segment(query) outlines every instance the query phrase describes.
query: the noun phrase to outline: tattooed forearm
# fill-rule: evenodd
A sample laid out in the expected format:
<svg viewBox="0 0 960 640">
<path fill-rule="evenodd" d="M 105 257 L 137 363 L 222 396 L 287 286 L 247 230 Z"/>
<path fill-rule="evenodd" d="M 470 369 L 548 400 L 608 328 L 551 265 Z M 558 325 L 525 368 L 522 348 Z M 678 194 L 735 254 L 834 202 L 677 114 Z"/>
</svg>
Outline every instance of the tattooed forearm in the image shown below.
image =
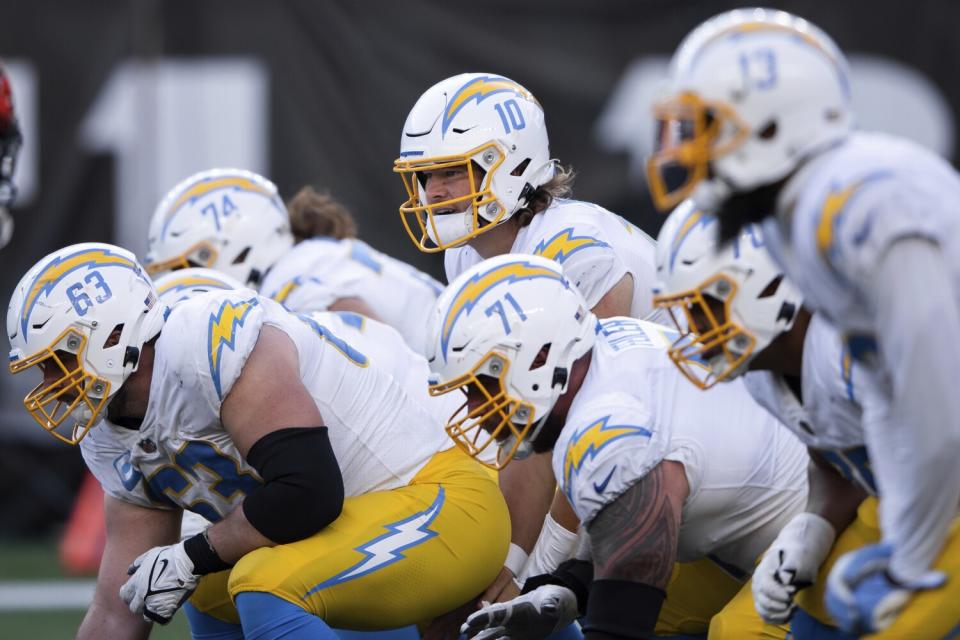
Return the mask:
<svg viewBox="0 0 960 640">
<path fill-rule="evenodd" d="M 588 526 L 595 566 L 595 579 L 617 579 L 643 583 L 665 590 L 670 578 L 677 551 L 681 500 L 670 499 L 670 470 L 662 463 L 601 511 Z"/>
</svg>

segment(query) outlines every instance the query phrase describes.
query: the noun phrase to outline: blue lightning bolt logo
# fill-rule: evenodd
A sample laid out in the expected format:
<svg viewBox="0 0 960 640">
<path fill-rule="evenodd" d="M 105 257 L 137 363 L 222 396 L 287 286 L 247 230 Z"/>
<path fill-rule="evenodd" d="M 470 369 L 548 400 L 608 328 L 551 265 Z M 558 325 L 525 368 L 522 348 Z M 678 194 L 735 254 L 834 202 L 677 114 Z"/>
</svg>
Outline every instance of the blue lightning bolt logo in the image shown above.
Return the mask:
<svg viewBox="0 0 960 640">
<path fill-rule="evenodd" d="M 611 443 L 626 437 L 635 436 L 652 437 L 652 432 L 645 428 L 633 425 L 614 425 L 608 424 L 611 416 L 609 415 L 592 422 L 574 435 L 567 446 L 564 462 L 564 491 L 572 501 L 572 482 L 573 476 L 578 474 L 587 460 L 595 458 L 601 450 Z"/>
<path fill-rule="evenodd" d="M 414 514 L 403 520 L 383 526 L 387 532 L 354 549 L 365 556 L 362 560 L 332 577 L 318 584 L 307 592 L 302 599 L 306 600 L 309 596 L 323 589 L 364 576 L 400 561 L 405 557 L 402 552 L 436 537 L 438 533 L 428 527 L 441 512 L 445 499 L 445 490 L 441 485 L 435 500 L 426 510 Z"/>
<path fill-rule="evenodd" d="M 208 329 L 208 355 L 211 375 L 219 398 L 223 399 L 220 377 L 220 372 L 222 360 L 221 355 L 224 347 L 235 350 L 236 330 L 243 325 L 251 309 L 258 305 L 258 301 L 255 297 L 238 303 L 228 300 L 223 303 L 217 313 L 211 314 Z"/>
<path fill-rule="evenodd" d="M 574 229 L 570 227 L 561 231 L 549 239 L 541 240 L 534 249 L 533 253 L 555 261 L 562 264 L 569 256 L 579 250 L 591 247 L 609 247 L 608 243 L 589 236 L 574 236 Z"/>
</svg>

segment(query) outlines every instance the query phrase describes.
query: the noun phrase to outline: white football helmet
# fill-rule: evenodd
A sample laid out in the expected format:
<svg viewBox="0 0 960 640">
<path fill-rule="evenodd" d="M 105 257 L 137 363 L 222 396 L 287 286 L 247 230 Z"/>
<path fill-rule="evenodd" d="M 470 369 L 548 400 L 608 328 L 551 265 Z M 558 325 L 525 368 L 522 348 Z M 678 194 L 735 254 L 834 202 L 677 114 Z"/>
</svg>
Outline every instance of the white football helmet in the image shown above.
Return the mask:
<svg viewBox="0 0 960 640">
<path fill-rule="evenodd" d="M 86 435 L 109 400 L 139 365 L 141 347 L 160 332 L 163 324 L 165 307 L 158 303 L 154 286 L 132 253 L 115 246 L 99 243 L 85 243 L 64 248 L 47 256 L 30 269 L 17 285 L 7 312 L 7 333 L 11 345 L 9 370 L 15 374 L 37 366 L 45 379 L 24 398 L 25 407 L 44 429 L 65 443 L 76 444 Z"/>
<path fill-rule="evenodd" d="M 198 294 L 220 290 L 232 290 L 246 288 L 241 282 L 221 272 L 212 269 L 200 268 L 187 268 L 167 273 L 155 279 L 154 283 L 161 303 L 171 308 L 180 302 L 190 299 Z"/>
<path fill-rule="evenodd" d="M 473 387 L 486 398 L 479 406 L 469 407 L 466 402 L 450 419 L 445 429 L 458 446 L 474 458 L 495 442 L 501 447 L 494 468 L 503 468 L 512 458 L 528 455 L 558 397 L 567 390 L 570 369 L 574 362 L 593 347 L 598 323 L 581 294 L 564 276 L 560 264 L 541 257 L 508 254 L 487 260 L 462 273 L 443 291 L 429 320 L 427 353 L 432 372 L 430 394 L 436 396 Z"/>
<path fill-rule="evenodd" d="M 648 181 L 656 206 L 666 211 L 693 193 L 699 205 L 714 206 L 730 194 L 772 184 L 789 175 L 804 159 L 847 136 L 853 126 L 848 67 L 845 57 L 829 36 L 808 21 L 780 10 L 749 8 L 729 11 L 703 22 L 682 41 L 671 62 L 669 96 L 653 108 L 658 125 L 654 154 L 648 160 Z"/>
<path fill-rule="evenodd" d="M 192 267 L 208 267 L 221 271 L 247 285 L 257 288 L 265 273 L 294 243 L 287 211 L 273 183 L 256 173 L 235 169 L 215 169 L 194 174 L 174 187 L 161 201 L 151 219 L 145 265 L 149 273 L 154 275 L 170 270 Z"/>
<path fill-rule="evenodd" d="M 668 310 L 681 334 L 669 350 L 669 356 L 689 380 L 702 389 L 744 373 L 751 359 L 778 336 L 791 328 L 802 305 L 802 296 L 767 253 L 760 228 L 749 224 L 730 242 L 718 247 L 718 223 L 717 217 L 701 213 L 689 199 L 671 214 L 658 235 L 656 258 L 658 282 L 655 288 L 654 306 Z"/>
<path fill-rule="evenodd" d="M 402 133 L 399 159 L 394 162 L 394 171 L 400 174 L 409 197 L 400 207 L 401 218 L 410 237 L 421 251 L 431 253 L 457 246 L 510 218 L 526 201 L 530 194 L 553 177 L 555 163 L 551 160 L 543 110 L 532 94 L 519 84 L 502 76 L 479 73 L 466 73 L 443 80 L 426 91 L 419 99 L 407 117 Z M 471 185 L 469 194 L 430 204 L 425 193 L 425 178 L 423 172 L 466 167 Z"/>
</svg>

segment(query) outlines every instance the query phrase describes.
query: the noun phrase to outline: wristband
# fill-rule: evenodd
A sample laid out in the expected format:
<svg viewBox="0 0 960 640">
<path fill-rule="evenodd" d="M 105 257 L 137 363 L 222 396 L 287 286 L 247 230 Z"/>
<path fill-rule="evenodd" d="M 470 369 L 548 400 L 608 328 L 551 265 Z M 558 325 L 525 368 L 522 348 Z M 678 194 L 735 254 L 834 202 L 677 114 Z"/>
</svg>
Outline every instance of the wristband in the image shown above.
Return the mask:
<svg viewBox="0 0 960 640">
<path fill-rule="evenodd" d="M 184 541 L 184 549 L 188 557 L 192 562 L 194 575 L 204 575 L 229 569 L 231 565 L 222 560 L 210 543 L 206 529 Z"/>
<path fill-rule="evenodd" d="M 510 543 L 509 549 L 503 565 L 516 576 L 519 577 L 528 558 L 528 554 L 518 545 L 514 543 Z"/>
</svg>

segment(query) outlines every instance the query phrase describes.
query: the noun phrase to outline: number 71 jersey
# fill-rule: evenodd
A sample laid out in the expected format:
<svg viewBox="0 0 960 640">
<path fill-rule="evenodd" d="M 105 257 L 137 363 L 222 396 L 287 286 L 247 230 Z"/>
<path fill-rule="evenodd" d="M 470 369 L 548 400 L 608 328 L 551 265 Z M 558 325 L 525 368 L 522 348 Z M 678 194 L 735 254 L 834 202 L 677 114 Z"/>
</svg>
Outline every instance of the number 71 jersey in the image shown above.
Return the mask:
<svg viewBox="0 0 960 640">
<path fill-rule="evenodd" d="M 278 328 L 290 338 L 297 350 L 302 381 L 319 408 L 341 470 L 347 497 L 405 485 L 435 453 L 453 446 L 441 427 L 459 402 L 427 396 L 427 362 L 409 348 L 394 329 L 359 316 L 327 313 L 299 316 L 287 312 L 280 305 L 249 290 L 207 292 L 174 307 L 156 344 L 149 405 L 139 430 L 102 422 L 81 443 L 84 459 L 109 495 L 144 507 L 189 509 L 215 522 L 231 511 L 262 482 L 240 453 L 220 421 L 220 407 L 238 379 L 264 325 Z"/>
</svg>

